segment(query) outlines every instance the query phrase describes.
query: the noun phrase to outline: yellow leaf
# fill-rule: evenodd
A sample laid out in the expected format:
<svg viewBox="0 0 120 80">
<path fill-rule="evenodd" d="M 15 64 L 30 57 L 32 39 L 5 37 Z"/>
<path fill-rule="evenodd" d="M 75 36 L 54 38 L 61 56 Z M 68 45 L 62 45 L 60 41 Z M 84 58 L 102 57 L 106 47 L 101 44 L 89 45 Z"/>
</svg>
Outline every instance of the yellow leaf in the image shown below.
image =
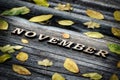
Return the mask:
<svg viewBox="0 0 120 80">
<path fill-rule="evenodd" d="M 76 73 L 80 72 L 79 71 L 79 69 L 77 65 L 72 59 L 68 58 L 67 57 L 64 63 L 64 68 L 71 72 Z"/>
<path fill-rule="evenodd" d="M 103 38 L 104 36 L 104 35 L 98 32 L 85 32 L 84 34 L 88 36 L 88 37 L 95 38 Z"/>
<path fill-rule="evenodd" d="M 83 24 L 89 27 L 87 28 L 93 28 L 91 29 L 98 28 L 100 27 L 100 24 L 95 22 L 89 21 L 90 22 L 86 22 Z"/>
<path fill-rule="evenodd" d="M 120 61 L 118 61 L 117 66 L 117 68 L 120 68 Z"/>
<path fill-rule="evenodd" d="M 120 29 L 118 28 L 112 27 L 111 30 L 114 36 L 119 37 L 120 37 Z"/>
<path fill-rule="evenodd" d="M 8 24 L 5 20 L 1 19 L 0 20 L 0 30 L 7 30 L 8 28 Z"/>
<path fill-rule="evenodd" d="M 19 65 L 13 64 L 12 67 L 13 71 L 19 74 L 24 75 L 31 75 L 31 73 L 28 69 L 24 67 Z"/>
<path fill-rule="evenodd" d="M 110 78 L 109 80 L 119 80 L 118 76 L 115 74 L 113 74 Z"/>
<path fill-rule="evenodd" d="M 74 9 L 72 8 L 70 3 L 63 4 L 59 3 L 57 6 L 56 8 L 55 6 L 55 9 L 63 11 L 68 11 Z"/>
<path fill-rule="evenodd" d="M 30 42 L 26 39 L 21 39 L 21 42 L 25 44 L 29 43 Z"/>
<path fill-rule="evenodd" d="M 38 65 L 47 66 L 52 66 L 53 64 L 53 62 L 47 59 L 45 59 L 41 61 L 38 61 Z"/>
<path fill-rule="evenodd" d="M 42 15 L 33 17 L 30 19 L 29 20 L 29 21 L 34 22 L 40 22 L 47 21 L 53 17 L 53 15 L 51 14 L 47 14 L 49 15 Z"/>
<path fill-rule="evenodd" d="M 114 17 L 114 18 L 116 21 L 120 21 L 120 11 L 116 10 L 118 11 L 116 11 L 113 13 Z"/>
<path fill-rule="evenodd" d="M 68 39 L 70 38 L 70 35 L 66 33 L 63 33 L 62 36 L 63 38 Z"/>
<path fill-rule="evenodd" d="M 65 80 L 65 79 L 62 75 L 58 73 L 54 73 L 52 77 L 52 80 Z"/>
<path fill-rule="evenodd" d="M 47 0 L 33 0 L 36 4 L 41 6 L 48 7 L 49 7 L 49 4 Z"/>
<path fill-rule="evenodd" d="M 74 24 L 74 22 L 70 20 L 62 20 L 58 21 L 58 24 L 65 26 L 70 26 Z"/>
<path fill-rule="evenodd" d="M 87 9 L 86 13 L 89 17 L 97 19 L 104 19 L 104 15 L 102 13 L 89 9 Z"/>
<path fill-rule="evenodd" d="M 23 61 L 26 61 L 28 58 L 28 54 L 24 52 L 19 52 L 16 57 L 17 60 L 25 62 Z"/>
<path fill-rule="evenodd" d="M 103 76 L 98 73 L 93 72 L 91 73 L 85 73 L 81 75 L 84 77 L 90 77 L 91 80 L 101 80 L 102 77 Z"/>
</svg>

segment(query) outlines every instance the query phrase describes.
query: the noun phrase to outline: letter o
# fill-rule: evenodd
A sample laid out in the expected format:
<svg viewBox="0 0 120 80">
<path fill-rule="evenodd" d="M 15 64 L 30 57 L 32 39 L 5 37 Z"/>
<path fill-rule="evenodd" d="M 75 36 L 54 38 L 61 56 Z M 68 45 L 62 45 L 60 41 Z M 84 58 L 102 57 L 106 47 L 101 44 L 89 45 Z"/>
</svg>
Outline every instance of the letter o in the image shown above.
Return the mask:
<svg viewBox="0 0 120 80">
<path fill-rule="evenodd" d="M 36 35 L 36 32 L 31 31 L 27 31 L 25 34 L 25 36 L 29 38 L 33 38 L 36 37 L 37 33 Z"/>
</svg>

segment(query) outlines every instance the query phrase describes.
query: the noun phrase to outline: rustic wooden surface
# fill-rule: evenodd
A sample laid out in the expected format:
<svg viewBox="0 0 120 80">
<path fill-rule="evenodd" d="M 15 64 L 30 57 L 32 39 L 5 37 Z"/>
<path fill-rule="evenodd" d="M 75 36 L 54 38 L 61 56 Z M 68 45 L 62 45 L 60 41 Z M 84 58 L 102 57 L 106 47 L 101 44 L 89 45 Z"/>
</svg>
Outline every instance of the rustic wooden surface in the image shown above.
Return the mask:
<svg viewBox="0 0 120 80">
<path fill-rule="evenodd" d="M 64 48 L 56 45 L 48 44 L 45 40 L 44 42 L 40 42 L 39 43 L 38 38 L 31 39 L 27 39 L 31 42 L 28 44 L 22 44 L 20 40 L 25 37 L 24 35 L 20 36 L 15 35 L 11 35 L 11 31 L 15 29 L 16 27 L 25 29 L 26 30 L 31 30 L 37 32 L 39 35 L 40 33 L 59 38 L 62 38 L 61 35 L 63 32 L 71 34 L 71 38 L 67 40 L 72 41 L 78 43 L 82 43 L 86 45 L 87 46 L 92 46 L 97 48 L 98 49 L 104 49 L 108 51 L 109 51 L 106 45 L 109 42 L 113 42 L 119 44 L 120 44 L 120 40 L 113 36 L 109 29 L 112 27 L 119 27 L 120 23 L 115 21 L 114 20 L 112 16 L 113 11 L 117 9 L 120 9 L 119 5 L 120 1 L 118 0 L 114 1 L 109 1 L 109 3 L 107 3 L 108 0 L 105 1 L 107 2 L 103 2 L 104 0 L 100 1 L 88 0 L 90 1 L 84 0 L 76 0 L 76 1 L 73 5 L 75 9 L 71 12 L 64 12 L 55 10 L 51 8 L 40 7 L 35 5 L 32 3 L 22 1 L 18 0 L 0 0 L 0 5 L 1 9 L 0 12 L 7 9 L 14 7 L 21 6 L 26 6 L 30 8 L 31 10 L 30 14 L 28 14 L 24 16 L 15 16 L 17 17 L 9 16 L 1 16 L 1 18 L 5 19 L 9 24 L 9 30 L 5 31 L 0 31 L 0 45 L 12 44 L 13 45 L 23 45 L 24 47 L 21 51 L 27 52 L 29 55 L 29 59 L 24 63 L 22 63 L 15 59 L 16 54 L 20 51 L 15 52 L 12 59 L 8 61 L 3 64 L 0 64 L 0 80 L 51 80 L 51 76 L 56 72 L 61 73 L 66 79 L 67 80 L 89 80 L 88 78 L 84 78 L 80 75 L 83 73 L 90 72 L 97 72 L 104 75 L 102 80 L 108 80 L 110 76 L 114 73 L 115 73 L 120 76 L 120 69 L 117 69 L 116 66 L 117 61 L 120 60 L 120 56 L 117 55 L 110 52 L 107 58 L 103 58 L 92 55 L 87 54 L 69 49 Z M 88 8 L 93 8 L 104 13 L 106 18 L 105 20 L 94 20 L 102 24 L 102 28 L 98 29 L 95 29 L 95 31 L 99 31 L 105 35 L 105 38 L 101 39 L 95 39 L 89 38 L 82 34 L 83 32 L 88 31 L 93 31 L 92 29 L 88 29 L 83 26 L 82 23 L 86 21 L 91 20 L 93 20 L 85 15 L 85 10 Z M 50 13 L 55 15 L 55 16 L 53 20 L 51 20 L 51 24 L 47 25 L 43 25 L 35 23 L 32 23 L 27 20 L 28 19 L 33 16 L 40 14 L 50 14 Z M 80 69 L 80 73 L 78 74 L 74 74 L 68 71 L 63 67 L 63 63 L 65 59 L 67 57 L 71 58 L 76 61 Z M 14 64 L 20 64 L 26 67 L 32 72 L 32 76 L 27 76 L 19 75 L 13 72 L 11 65 Z M 55 22 L 60 19 L 70 19 L 76 22 L 76 24 L 72 26 L 70 27 L 72 28 L 63 28 L 55 23 Z M 53 61 L 54 65 L 51 67 L 47 67 L 39 66 L 36 61 L 44 59 L 47 58 Z M 65 1 L 63 0 L 50 0 L 51 7 L 53 7 L 58 3 L 62 1 L 63 2 Z M 82 3 L 78 4 L 77 5 L 77 1 Z M 98 8 L 93 6 L 98 5 Z M 68 0 L 66 0 L 67 3 Z M 89 5 L 87 4 L 90 3 Z"/>
</svg>

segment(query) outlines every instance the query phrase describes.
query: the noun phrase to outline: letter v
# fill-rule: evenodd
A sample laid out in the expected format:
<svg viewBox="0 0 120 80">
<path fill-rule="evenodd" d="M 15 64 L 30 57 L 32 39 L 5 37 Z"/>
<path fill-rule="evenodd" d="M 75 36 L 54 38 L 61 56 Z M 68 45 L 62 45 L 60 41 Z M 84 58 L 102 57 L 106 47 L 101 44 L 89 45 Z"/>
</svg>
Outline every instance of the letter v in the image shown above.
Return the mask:
<svg viewBox="0 0 120 80">
<path fill-rule="evenodd" d="M 39 37 L 39 41 L 42 41 L 46 39 L 50 39 L 48 38 L 50 37 L 43 34 L 40 34 Z"/>
</svg>

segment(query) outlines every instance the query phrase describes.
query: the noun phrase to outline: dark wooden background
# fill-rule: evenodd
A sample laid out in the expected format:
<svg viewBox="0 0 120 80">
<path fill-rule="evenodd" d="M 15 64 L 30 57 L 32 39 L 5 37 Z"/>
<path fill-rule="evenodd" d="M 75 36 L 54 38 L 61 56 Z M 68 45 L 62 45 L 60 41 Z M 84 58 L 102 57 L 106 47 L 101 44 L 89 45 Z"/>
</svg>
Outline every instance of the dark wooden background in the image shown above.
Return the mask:
<svg viewBox="0 0 120 80">
<path fill-rule="evenodd" d="M 29 44 L 25 44 L 21 43 L 21 39 L 24 38 L 24 34 L 23 36 L 11 35 L 11 31 L 15 29 L 16 27 L 25 29 L 26 30 L 31 30 L 37 32 L 39 35 L 40 33 L 59 38 L 62 38 L 61 35 L 63 32 L 71 34 L 71 38 L 67 40 L 69 40 L 78 43 L 82 43 L 86 45 L 87 46 L 92 46 L 97 48 L 98 49 L 104 49 L 108 51 L 109 51 L 108 49 L 106 44 L 109 42 L 113 42 L 119 44 L 120 44 L 120 40 L 112 35 L 111 31 L 111 27 L 120 27 L 120 22 L 115 21 L 113 17 L 113 12 L 116 10 L 120 10 L 119 6 L 120 2 L 119 0 L 89 0 L 75 0 L 77 1 L 71 0 L 51 0 L 49 1 L 50 5 L 50 8 L 41 7 L 29 2 L 27 1 L 29 0 L 0 0 L 0 12 L 1 12 L 7 9 L 20 6 L 25 6 L 29 7 L 32 11 L 28 14 L 23 16 L 1 16 L 1 18 L 5 19 L 9 24 L 9 29 L 6 31 L 0 31 L 0 45 L 12 44 L 13 45 L 23 45 L 24 47 L 21 51 L 27 52 L 29 55 L 29 59 L 24 63 L 22 63 L 15 59 L 16 54 L 20 51 L 15 52 L 12 59 L 8 61 L 3 64 L 0 64 L 0 80 L 51 80 L 53 73 L 57 72 L 62 74 L 66 79 L 67 80 L 90 80 L 87 78 L 85 78 L 81 76 L 82 73 L 93 72 L 97 72 L 103 75 L 103 79 L 101 80 L 109 80 L 109 77 L 114 73 L 115 73 L 120 76 L 120 69 L 117 69 L 116 66 L 117 62 L 120 60 L 120 56 L 117 55 L 110 52 L 109 52 L 109 56 L 105 59 L 105 58 L 98 57 L 93 55 L 89 55 L 84 53 L 61 47 L 55 45 L 47 44 L 47 42 L 40 42 L 39 43 L 38 38 L 32 39 L 27 39 L 30 41 Z M 32 23 L 27 20 L 28 19 L 33 16 L 39 15 L 42 14 L 53 14 L 54 18 L 50 21 L 50 23 L 46 25 L 42 25 L 37 23 Z M 64 61 L 67 57 L 71 58 L 76 61 L 80 69 L 80 73 L 78 74 L 74 74 L 66 70 L 63 66 Z M 27 76 L 19 75 L 13 72 L 12 69 L 12 64 L 18 64 L 22 65 L 26 67 L 32 72 L 32 76 Z M 93 9 L 99 11 L 100 11 L 105 15 L 105 19 L 103 20 L 98 20 L 90 18 L 86 16 L 85 11 L 87 9 Z M 65 2 L 70 2 L 73 6 L 74 7 L 73 11 L 69 12 L 59 11 L 52 8 L 57 5 L 59 3 L 67 3 Z M 106 38 L 100 39 L 95 39 L 89 38 L 81 33 L 85 32 L 86 31 L 98 31 L 104 34 Z M 82 23 L 88 21 L 91 20 L 101 23 L 101 28 L 99 29 L 88 29 L 84 27 Z M 68 28 L 60 26 L 56 23 L 56 22 L 61 19 L 69 19 L 74 21 L 75 23 L 74 25 Z M 38 60 L 42 60 L 44 59 L 47 58 L 53 61 L 54 65 L 51 67 L 47 67 L 39 66 L 37 63 Z"/>
</svg>

